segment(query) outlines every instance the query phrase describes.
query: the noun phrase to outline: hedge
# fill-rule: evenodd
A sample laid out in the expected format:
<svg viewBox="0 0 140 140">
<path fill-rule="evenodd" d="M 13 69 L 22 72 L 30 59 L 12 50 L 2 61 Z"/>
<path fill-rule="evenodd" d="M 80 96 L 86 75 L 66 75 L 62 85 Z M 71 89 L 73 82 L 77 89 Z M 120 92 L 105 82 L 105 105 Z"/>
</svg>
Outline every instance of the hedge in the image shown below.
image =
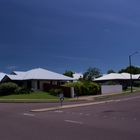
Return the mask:
<svg viewBox="0 0 140 140">
<path fill-rule="evenodd" d="M 97 83 L 86 81 L 80 81 L 76 82 L 72 82 L 74 83 L 70 82 L 65 84 L 64 86 L 70 87 L 74 87 L 75 91 L 75 94 L 76 92 L 77 96 L 82 95 L 95 95 L 100 94 L 100 87 Z"/>
<path fill-rule="evenodd" d="M 14 83 L 10 82 L 6 82 L 8 83 L 4 83 L 0 84 L 0 95 L 6 95 L 10 94 L 15 93 L 15 91 L 18 87 L 18 85 Z"/>
</svg>

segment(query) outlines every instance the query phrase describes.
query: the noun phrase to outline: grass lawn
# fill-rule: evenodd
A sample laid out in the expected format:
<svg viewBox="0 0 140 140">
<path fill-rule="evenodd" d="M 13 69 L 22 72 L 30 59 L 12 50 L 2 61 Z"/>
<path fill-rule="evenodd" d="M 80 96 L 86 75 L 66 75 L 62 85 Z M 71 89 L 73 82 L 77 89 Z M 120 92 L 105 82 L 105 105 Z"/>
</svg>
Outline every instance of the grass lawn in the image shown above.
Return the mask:
<svg viewBox="0 0 140 140">
<path fill-rule="evenodd" d="M 26 103 L 24 102 L 28 103 L 32 102 L 35 103 L 40 102 L 38 103 L 43 102 L 60 102 L 60 100 L 58 96 L 54 96 L 49 94 L 50 93 L 39 91 L 38 92 L 34 92 L 29 94 L 15 94 L 3 96 L 0 96 L 0 102 L 3 103 L 15 103 L 13 102 L 18 103 L 24 103 L 22 102 Z M 65 97 L 64 101 L 72 101 L 76 99 L 66 98 Z"/>
<path fill-rule="evenodd" d="M 34 93 L 26 94 L 15 94 L 4 96 L 0 96 L 0 99 L 44 99 L 52 100 L 56 100 L 60 99 L 56 96 L 50 95 L 49 93 L 45 92 L 32 92 Z"/>
</svg>

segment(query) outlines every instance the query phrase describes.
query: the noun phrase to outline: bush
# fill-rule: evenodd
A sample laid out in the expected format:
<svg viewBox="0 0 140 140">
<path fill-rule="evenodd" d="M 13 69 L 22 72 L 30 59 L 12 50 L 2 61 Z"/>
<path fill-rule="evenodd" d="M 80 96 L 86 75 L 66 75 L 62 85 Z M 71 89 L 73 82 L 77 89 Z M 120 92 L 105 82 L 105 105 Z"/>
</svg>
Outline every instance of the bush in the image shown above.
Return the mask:
<svg viewBox="0 0 140 140">
<path fill-rule="evenodd" d="M 18 87 L 18 85 L 14 83 L 10 82 L 6 83 L 4 83 L 0 84 L 0 95 L 7 95 L 15 93 L 15 92 Z"/>
<path fill-rule="evenodd" d="M 84 85 L 83 94 L 86 95 L 96 95 L 100 93 L 100 87 L 97 83 L 91 82 L 86 82 L 85 80 Z"/>
<path fill-rule="evenodd" d="M 95 95 L 100 93 L 100 87 L 97 83 L 86 81 L 80 81 L 72 83 L 67 83 L 63 86 L 72 87 L 74 87 L 75 91 L 75 93 L 78 95 L 76 96 L 85 95 Z"/>
<path fill-rule="evenodd" d="M 83 92 L 82 91 L 84 87 L 84 86 L 83 82 L 79 81 L 77 82 L 72 82 L 74 83 L 71 82 L 67 83 L 66 82 L 64 86 L 69 87 L 74 87 L 75 93 L 77 96 L 82 95 Z"/>
<path fill-rule="evenodd" d="M 49 92 L 51 95 L 56 96 L 58 96 L 61 92 L 62 94 L 62 90 L 60 89 L 50 89 Z"/>
<path fill-rule="evenodd" d="M 24 87 L 18 87 L 15 91 L 16 94 L 28 94 L 32 92 L 31 89 Z"/>
</svg>

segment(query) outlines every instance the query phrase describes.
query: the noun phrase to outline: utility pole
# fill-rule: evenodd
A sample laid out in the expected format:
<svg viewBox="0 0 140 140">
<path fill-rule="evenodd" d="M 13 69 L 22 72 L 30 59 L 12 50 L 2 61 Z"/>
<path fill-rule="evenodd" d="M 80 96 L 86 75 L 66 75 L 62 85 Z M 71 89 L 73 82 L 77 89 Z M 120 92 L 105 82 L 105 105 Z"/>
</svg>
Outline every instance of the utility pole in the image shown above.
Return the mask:
<svg viewBox="0 0 140 140">
<path fill-rule="evenodd" d="M 133 54 L 129 55 L 129 61 L 130 73 L 130 81 L 131 93 L 133 92 L 133 84 L 132 71 L 132 66 L 131 57 L 139 52 L 136 52 L 138 51 L 134 52 Z"/>
</svg>

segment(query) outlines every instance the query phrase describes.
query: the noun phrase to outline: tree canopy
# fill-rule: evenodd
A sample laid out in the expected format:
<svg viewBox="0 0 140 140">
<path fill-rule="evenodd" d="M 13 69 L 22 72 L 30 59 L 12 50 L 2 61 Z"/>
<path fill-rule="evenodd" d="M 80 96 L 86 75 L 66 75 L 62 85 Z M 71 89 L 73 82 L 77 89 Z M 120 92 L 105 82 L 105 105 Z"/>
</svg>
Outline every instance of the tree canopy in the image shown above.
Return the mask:
<svg viewBox="0 0 140 140">
<path fill-rule="evenodd" d="M 73 77 L 74 72 L 70 70 L 66 70 L 63 75 L 71 77 Z"/>
<path fill-rule="evenodd" d="M 83 75 L 83 79 L 89 81 L 94 81 L 92 80 L 101 76 L 101 74 L 100 69 L 99 69 L 95 67 L 89 67 L 85 73 Z"/>
<path fill-rule="evenodd" d="M 123 69 L 119 70 L 119 73 L 123 73 L 124 72 L 134 74 L 140 74 L 140 67 L 133 66 L 132 65 L 130 69 L 130 66 L 127 67 Z"/>
</svg>

